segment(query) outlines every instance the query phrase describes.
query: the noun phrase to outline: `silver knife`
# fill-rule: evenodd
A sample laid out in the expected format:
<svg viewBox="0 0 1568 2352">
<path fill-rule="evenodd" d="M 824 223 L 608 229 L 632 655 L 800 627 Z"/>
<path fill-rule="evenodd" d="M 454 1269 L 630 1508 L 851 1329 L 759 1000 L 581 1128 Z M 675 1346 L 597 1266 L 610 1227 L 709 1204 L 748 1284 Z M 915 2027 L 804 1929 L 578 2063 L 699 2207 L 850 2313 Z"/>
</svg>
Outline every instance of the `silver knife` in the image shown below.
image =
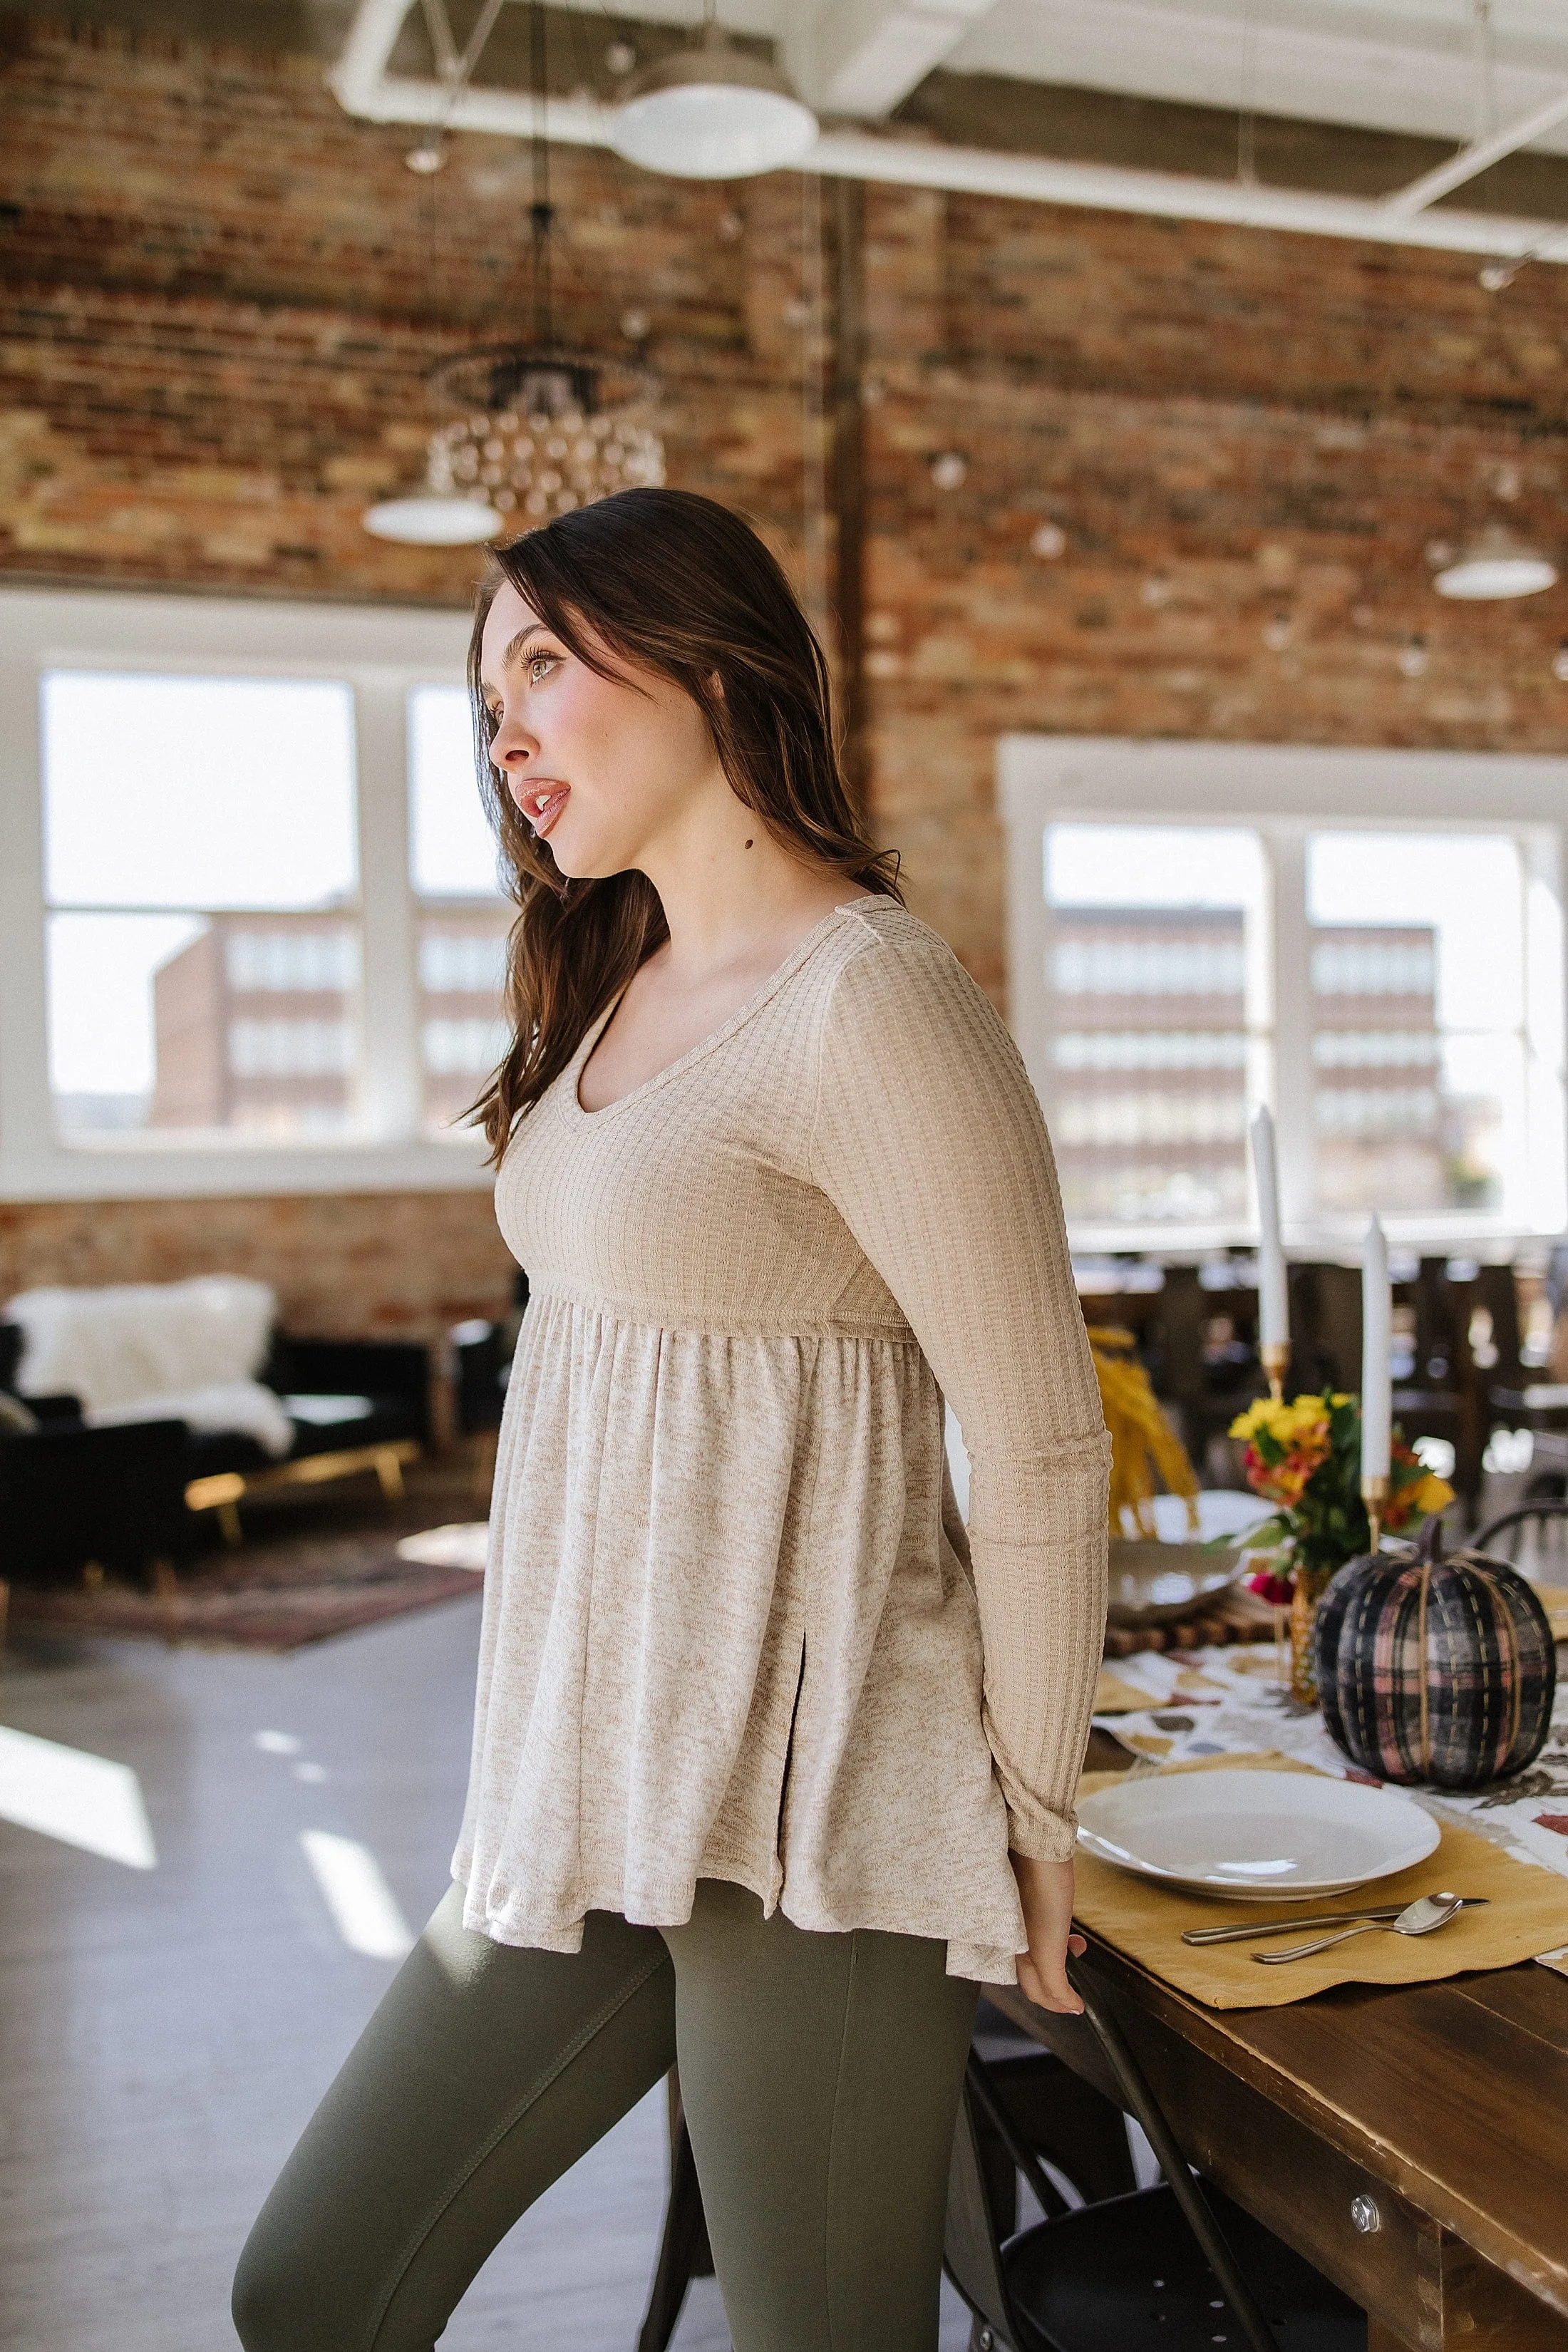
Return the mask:
<svg viewBox="0 0 1568 2352">
<path fill-rule="evenodd" d="M 1203 1946 L 1242 1940 L 1250 1940 L 1305 1929 L 1375 1921 L 1390 1921 L 1399 1916 L 1403 1906 L 1396 1905 L 1383 1907 L 1297 1917 L 1258 1926 L 1230 1926 L 1182 1931 L 1182 1941 L 1188 1945 Z M 1464 1898 L 1464 1908 L 1486 1905 L 1490 1898 Z"/>
</svg>

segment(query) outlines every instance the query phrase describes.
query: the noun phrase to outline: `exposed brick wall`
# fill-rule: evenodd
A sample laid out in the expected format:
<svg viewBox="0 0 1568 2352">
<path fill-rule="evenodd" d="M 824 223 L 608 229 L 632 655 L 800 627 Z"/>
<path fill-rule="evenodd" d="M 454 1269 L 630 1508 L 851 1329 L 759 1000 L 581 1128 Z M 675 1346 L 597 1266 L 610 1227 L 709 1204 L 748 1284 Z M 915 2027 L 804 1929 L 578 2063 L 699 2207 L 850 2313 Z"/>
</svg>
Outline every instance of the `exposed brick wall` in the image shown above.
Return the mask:
<svg viewBox="0 0 1568 2352">
<path fill-rule="evenodd" d="M 526 161 L 512 142 L 458 138 L 447 173 L 421 181 L 403 166 L 413 131 L 349 121 L 325 88 L 320 61 L 70 31 L 47 18 L 11 16 L 0 51 L 0 257 L 6 310 L 0 352 L 0 571 L 14 576 L 356 597 L 465 602 L 477 570 L 476 551 L 393 548 L 362 531 L 363 506 L 416 475 L 434 415 L 422 379 L 437 358 L 523 331 L 528 300 Z M 628 354 L 641 347 L 672 389 L 666 421 L 671 478 L 747 507 L 789 558 L 800 542 L 800 330 L 784 317 L 801 282 L 800 183 L 773 183 L 747 193 L 636 173 L 603 156 L 567 149 L 556 157 L 558 319 L 563 336 Z M 619 321 L 638 309 L 653 329 L 644 347 L 624 338 Z"/>
<path fill-rule="evenodd" d="M 1489 299 L 1468 257 L 873 187 L 867 200 L 868 753 L 882 835 L 903 848 L 912 900 L 999 996 L 1003 987 L 1001 843 L 993 804 L 993 741 L 1005 729 L 1546 751 L 1568 750 L 1568 694 L 1548 666 L 1568 626 L 1568 591 L 1493 609 L 1447 607 L 1430 592 L 1424 550 L 1495 512 L 1561 548 L 1567 473 L 1568 270 L 1539 267 Z M 528 182 L 515 146 L 468 138 L 434 184 L 403 169 L 410 131 L 348 121 L 323 88 L 321 59 L 153 41 L 19 16 L 1 18 L 0 268 L 0 576 L 462 602 L 475 554 L 388 548 L 359 529 L 363 505 L 415 472 L 427 424 L 421 374 L 433 358 L 520 324 Z M 570 150 L 557 154 L 564 330 L 614 349 L 628 308 L 649 314 L 647 353 L 666 382 L 669 478 L 743 505 L 802 576 L 802 184 L 790 176 L 728 186 L 668 182 Z M 377 1200 L 0 1211 L 5 1280 L 86 1279 L 242 1260 L 279 1282 L 295 1322 L 424 1329 L 505 1286 L 483 1194 Z M 938 492 L 930 462 L 943 448 L 968 454 L 963 488 Z M 1030 552 L 1030 532 L 1052 518 L 1068 538 L 1055 562 Z M 1396 656 L 1413 633 L 1429 643 L 1427 675 L 1407 681 Z M 1519 495 L 1500 507 L 1492 488 L 1511 465 Z"/>
<path fill-rule="evenodd" d="M 1473 258 L 875 188 L 867 197 L 870 360 L 868 707 L 875 803 L 884 834 L 903 848 L 914 901 L 999 997 L 1003 991 L 1003 847 L 993 803 L 994 741 L 1007 730 L 1550 752 L 1568 751 L 1568 689 L 1551 674 L 1551 654 L 1568 631 L 1568 590 L 1500 606 L 1453 606 L 1431 591 L 1426 549 L 1495 515 L 1565 553 L 1568 271 L 1537 268 L 1499 299 L 1483 294 Z M 930 462 L 942 449 L 968 457 L 963 486 L 938 491 Z M 1065 530 L 1065 552 L 1042 562 L 1028 542 L 1047 519 Z M 1426 675 L 1406 680 L 1397 656 L 1414 635 L 1427 641 Z"/>
<path fill-rule="evenodd" d="M 452 1322 L 473 1315 L 500 1316 L 510 1300 L 512 1264 L 497 1231 L 489 1192 L 471 1192 L 189 1200 L 0 1204 L 0 1304 L 19 1289 L 49 1285 L 91 1286 L 118 1282 L 170 1281 L 219 1270 L 264 1279 L 277 1290 L 283 1327 L 299 1335 L 437 1339 Z"/>
</svg>

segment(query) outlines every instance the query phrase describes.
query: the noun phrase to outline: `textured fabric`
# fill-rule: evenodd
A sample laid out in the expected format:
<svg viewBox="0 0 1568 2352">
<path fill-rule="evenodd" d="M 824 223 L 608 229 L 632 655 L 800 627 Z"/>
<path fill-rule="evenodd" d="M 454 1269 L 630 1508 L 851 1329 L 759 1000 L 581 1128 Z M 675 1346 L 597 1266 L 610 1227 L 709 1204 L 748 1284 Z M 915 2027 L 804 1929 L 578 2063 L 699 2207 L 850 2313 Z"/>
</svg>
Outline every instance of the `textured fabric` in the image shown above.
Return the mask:
<svg viewBox="0 0 1568 2352">
<path fill-rule="evenodd" d="M 699 1876 L 732 1880 L 809 1929 L 870 1928 L 946 1938 L 952 1972 L 1006 1983 L 1026 1940 L 1008 1853 L 1067 1857 L 1105 1613 L 1107 1441 L 1038 1106 L 1004 1025 L 942 941 L 891 902 L 865 899 L 825 918 L 746 1007 L 695 1050 L 599 1113 L 581 1108 L 577 1082 L 604 1020 L 513 1139 L 497 1185 L 499 1219 L 531 1284 L 499 1449 L 469 1797 L 453 1871 L 468 1890 L 465 1923 L 502 1941 L 573 1950 L 590 1908 L 658 1926 L 685 1919 Z M 969 1532 L 956 1513 L 943 1453 L 942 1393 L 961 1421 L 973 1465 Z"/>
<path fill-rule="evenodd" d="M 20 1328 L 26 1339 L 15 1385 L 25 1394 L 72 1393 L 91 1412 L 235 1382 L 254 1381 L 266 1361 L 277 1307 L 274 1292 L 266 1285 L 243 1276 L 217 1275 L 163 1284 L 116 1285 L 95 1288 L 41 1288 L 16 1294 L 5 1307 L 4 1319 Z"/>
<path fill-rule="evenodd" d="M 240 2257 L 232 2303 L 245 2352 L 429 2352 L 479 2268 L 521 2213 L 649 2090 L 676 2060 L 734 2352 L 935 2352 L 943 2220 L 953 2124 L 975 2008 L 974 1989 L 945 1977 L 940 1943 L 864 1933 L 830 1937 L 804 1933 L 735 1886 L 702 1882 L 689 1922 L 667 1934 L 595 1912 L 575 1955 L 506 1949 L 463 1928 L 455 1887 L 399 1972 L 284 2168 Z"/>
<path fill-rule="evenodd" d="M 1328 1729 L 1352 1761 L 1385 1780 L 1464 1790 L 1483 1787 L 1533 1762 L 1550 1732 L 1555 1690 L 1556 1659 L 1550 1621 L 1530 1584 L 1507 1562 L 1468 1552 L 1436 1558 L 1403 1552 L 1362 1558 L 1336 1573 L 1318 1607 L 1315 1629 L 1320 1692 Z"/>
</svg>

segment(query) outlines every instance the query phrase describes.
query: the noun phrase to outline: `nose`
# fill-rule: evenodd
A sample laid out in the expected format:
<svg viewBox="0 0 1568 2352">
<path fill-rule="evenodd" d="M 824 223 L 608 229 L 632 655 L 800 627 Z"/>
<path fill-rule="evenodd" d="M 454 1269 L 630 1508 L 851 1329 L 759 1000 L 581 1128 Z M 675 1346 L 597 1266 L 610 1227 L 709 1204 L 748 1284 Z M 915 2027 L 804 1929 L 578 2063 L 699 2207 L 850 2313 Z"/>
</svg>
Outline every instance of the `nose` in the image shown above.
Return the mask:
<svg viewBox="0 0 1568 2352">
<path fill-rule="evenodd" d="M 537 740 L 510 714 L 503 716 L 490 744 L 489 755 L 492 765 L 510 782 L 516 782 L 527 770 L 538 749 Z"/>
</svg>

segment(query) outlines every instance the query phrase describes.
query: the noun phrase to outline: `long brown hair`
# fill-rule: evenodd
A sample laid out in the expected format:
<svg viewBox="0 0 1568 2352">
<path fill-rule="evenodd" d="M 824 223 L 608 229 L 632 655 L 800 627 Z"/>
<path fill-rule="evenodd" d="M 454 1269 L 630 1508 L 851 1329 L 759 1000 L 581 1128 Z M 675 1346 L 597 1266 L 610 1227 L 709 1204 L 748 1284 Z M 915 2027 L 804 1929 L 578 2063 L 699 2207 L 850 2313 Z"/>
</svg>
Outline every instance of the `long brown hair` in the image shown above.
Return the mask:
<svg viewBox="0 0 1568 2352">
<path fill-rule="evenodd" d="M 831 721 L 828 673 L 822 651 L 779 565 L 747 522 L 713 500 L 687 491 L 631 488 L 556 518 L 497 551 L 479 594 L 468 663 L 480 792 L 498 844 L 508 893 L 520 909 L 509 938 L 504 1005 L 513 1042 L 472 1108 L 498 1163 L 519 1120 L 567 1066 L 590 1024 L 668 933 L 654 886 L 635 869 L 602 879 L 562 877 L 546 842 L 539 842 L 488 756 L 496 729 L 480 692 L 480 644 L 490 604 L 507 581 L 574 656 L 604 676 L 616 676 L 606 656 L 674 681 L 702 710 L 731 788 L 784 847 L 872 891 L 900 899 L 896 856 L 878 852 L 854 811 L 841 772 Z"/>
</svg>

